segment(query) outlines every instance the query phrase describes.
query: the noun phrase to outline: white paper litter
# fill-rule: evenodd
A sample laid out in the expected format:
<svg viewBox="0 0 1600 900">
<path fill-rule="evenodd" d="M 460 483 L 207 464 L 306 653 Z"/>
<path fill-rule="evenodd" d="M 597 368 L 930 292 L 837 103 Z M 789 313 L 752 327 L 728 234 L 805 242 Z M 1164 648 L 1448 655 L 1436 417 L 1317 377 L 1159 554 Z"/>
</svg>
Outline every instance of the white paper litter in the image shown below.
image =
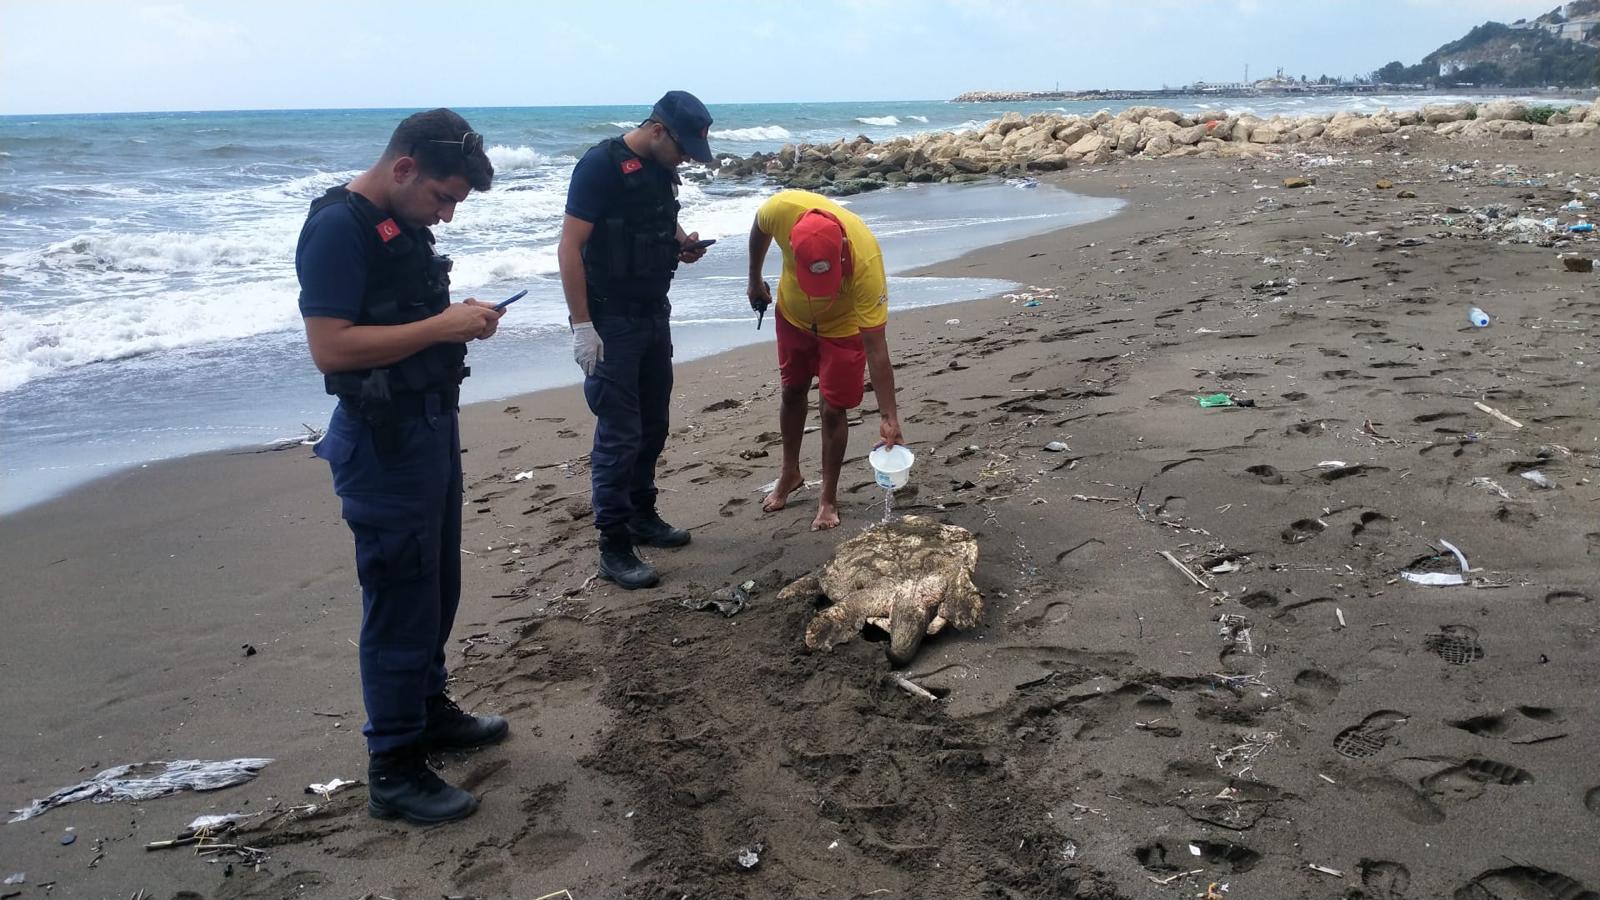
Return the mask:
<svg viewBox="0 0 1600 900">
<path fill-rule="evenodd" d="M 1 883 L 5 885 L 15 885 L 25 883 L 26 879 L 26 875 L 22 872 L 18 872 L 6 877 Z"/>
<path fill-rule="evenodd" d="M 1429 586 L 1459 586 L 1467 583 L 1464 576 L 1470 569 L 1467 559 L 1459 549 L 1449 542 L 1441 539 L 1440 545 L 1451 552 L 1457 559 L 1460 569 L 1460 573 L 1429 573 L 1401 572 L 1402 578 L 1413 583 Z"/>
<path fill-rule="evenodd" d="M 198 831 L 202 829 L 216 829 L 223 826 L 235 824 L 253 818 L 253 815 L 235 813 L 231 814 L 203 815 L 196 818 L 188 824 L 187 831 Z"/>
<path fill-rule="evenodd" d="M 1402 572 L 1402 577 L 1406 580 L 1417 584 L 1429 586 L 1458 586 L 1466 583 L 1461 575 L 1454 573 L 1424 573 Z"/>
<path fill-rule="evenodd" d="M 1535 469 L 1520 473 L 1520 477 L 1543 489 L 1550 489 L 1555 486 L 1542 471 Z"/>
<path fill-rule="evenodd" d="M 241 784 L 253 779 L 260 770 L 274 760 L 263 758 L 241 758 L 221 761 L 182 760 L 150 762 L 117 766 L 106 769 L 86 781 L 60 789 L 22 809 L 14 810 L 10 823 L 27 820 L 53 808 L 85 799 L 100 803 L 122 800 L 147 800 L 184 790 L 209 791 Z"/>
<path fill-rule="evenodd" d="M 326 783 L 313 783 L 307 786 L 306 792 L 320 795 L 325 799 L 329 799 L 335 793 L 344 788 L 359 784 L 360 781 L 335 778 Z"/>
<path fill-rule="evenodd" d="M 953 318 L 948 320 L 944 323 L 948 326 L 953 326 L 962 324 L 960 318 Z"/>
<path fill-rule="evenodd" d="M 513 480 L 514 482 L 518 482 L 531 479 L 535 473 L 531 470 L 515 473 Z"/>
<path fill-rule="evenodd" d="M 1346 467 L 1347 464 L 1343 461 L 1335 460 L 1328 460 L 1326 461 L 1322 461 L 1317 465 L 1321 468 L 1337 469 Z"/>
</svg>

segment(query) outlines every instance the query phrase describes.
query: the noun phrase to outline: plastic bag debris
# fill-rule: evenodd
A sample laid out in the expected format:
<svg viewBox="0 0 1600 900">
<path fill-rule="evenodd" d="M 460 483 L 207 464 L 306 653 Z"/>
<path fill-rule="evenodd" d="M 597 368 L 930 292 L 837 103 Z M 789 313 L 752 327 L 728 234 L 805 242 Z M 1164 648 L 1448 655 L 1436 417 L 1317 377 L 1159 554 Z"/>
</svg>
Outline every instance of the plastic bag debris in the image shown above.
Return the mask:
<svg viewBox="0 0 1600 900">
<path fill-rule="evenodd" d="M 1540 470 L 1536 469 L 1520 472 L 1520 477 L 1530 482 L 1539 488 L 1548 490 L 1554 488 L 1555 484 Z"/>
<path fill-rule="evenodd" d="M 325 800 L 330 799 L 333 794 L 347 787 L 361 784 L 359 780 L 350 780 L 335 778 L 326 783 L 312 783 L 305 788 L 306 793 L 319 795 Z"/>
<path fill-rule="evenodd" d="M 704 598 L 686 598 L 679 603 L 686 608 L 697 611 L 714 609 L 729 618 L 742 611 L 750 601 L 750 592 L 755 586 L 752 580 L 735 587 L 723 587 Z"/>
<path fill-rule="evenodd" d="M 1227 393 L 1217 393 L 1198 397 L 1197 400 L 1201 408 L 1225 407 L 1235 405 L 1232 399 Z"/>
<path fill-rule="evenodd" d="M 1456 557 L 1460 568 L 1460 573 L 1421 573 L 1405 571 L 1401 572 L 1402 578 L 1413 583 L 1429 586 L 1457 586 L 1466 584 L 1465 574 L 1469 571 L 1469 564 L 1463 553 L 1452 544 L 1441 539 L 1439 543 Z"/>
<path fill-rule="evenodd" d="M 22 809 L 14 810 L 9 823 L 24 821 L 56 807 L 86 799 L 99 803 L 121 800 L 147 800 L 184 790 L 207 791 L 229 787 L 249 781 L 274 760 L 263 758 L 240 758 L 221 761 L 186 760 L 145 762 L 108 768 L 86 781 L 60 789 Z"/>
<path fill-rule="evenodd" d="M 752 870 L 760 864 L 760 853 L 765 849 L 762 844 L 758 843 L 750 848 L 741 848 L 736 855 L 736 860 L 741 869 Z"/>
<path fill-rule="evenodd" d="M 233 813 L 231 814 L 212 814 L 198 816 L 187 825 L 187 832 L 197 832 L 202 830 L 215 831 L 249 820 L 253 815 Z"/>
</svg>

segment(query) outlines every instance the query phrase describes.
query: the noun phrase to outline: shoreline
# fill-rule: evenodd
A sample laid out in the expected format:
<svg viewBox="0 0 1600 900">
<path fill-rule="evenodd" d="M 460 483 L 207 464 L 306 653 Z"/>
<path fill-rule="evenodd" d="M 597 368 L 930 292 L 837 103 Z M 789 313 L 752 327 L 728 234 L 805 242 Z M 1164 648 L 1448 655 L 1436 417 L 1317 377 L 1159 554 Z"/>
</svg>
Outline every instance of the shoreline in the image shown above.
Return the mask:
<svg viewBox="0 0 1600 900">
<path fill-rule="evenodd" d="M 1047 176 L 1074 191 L 1128 201 L 1114 218 L 984 248 L 931 268 L 943 275 L 996 276 L 1038 289 L 1039 307 L 995 297 L 900 312 L 890 319 L 902 420 L 919 462 L 895 509 L 960 524 L 978 536 L 982 627 L 929 640 L 906 675 L 945 698 L 929 706 L 886 684 L 882 645 L 865 639 L 809 655 L 798 644 L 810 611 L 775 604 L 775 592 L 881 513 L 863 458 L 874 434 L 871 396 L 852 431 L 840 493 L 844 532 L 809 533 L 814 494 L 760 516 L 758 487 L 774 473 L 778 382 L 770 345 L 752 345 L 678 367 L 673 430 L 660 472 L 664 513 L 696 533 L 690 547 L 654 554 L 664 586 L 631 594 L 587 582 L 594 543 L 586 496 L 587 407 L 570 387 L 465 409 L 464 597 L 450 653 L 457 696 L 512 718 L 512 741 L 478 754 L 443 757 L 444 772 L 484 797 L 479 814 L 450 828 L 419 831 L 366 819 L 360 789 L 247 839 L 273 856 L 262 874 L 142 850 L 198 815 L 301 802 L 307 783 L 359 775 L 361 713 L 352 636 L 359 608 L 349 545 L 322 463 L 303 451 L 186 458 L 0 519 L 12 628 L 0 668 L 13 686 L 0 703 L 18 735 L 1 777 L 15 806 L 105 766 L 155 758 L 275 757 L 255 782 L 215 793 L 58 810 L 0 830 L 12 867 L 61 896 L 102 896 L 145 886 L 227 897 L 385 894 L 788 897 L 1042 895 L 1128 900 L 1157 878 L 1188 895 L 1226 881 L 1240 897 L 1316 898 L 1357 886 L 1371 895 L 1410 882 L 1409 896 L 1597 886 L 1586 844 L 1600 806 L 1587 751 L 1600 737 L 1591 685 L 1599 675 L 1589 528 L 1592 368 L 1584 323 L 1600 315 L 1600 283 L 1560 269 L 1556 250 L 1483 230 L 1576 189 L 1600 191 L 1599 155 L 1500 141 L 1416 140 L 1402 150 L 1370 147 L 1316 166 L 1316 185 L 1280 187 L 1307 164 L 1294 158 L 1141 160 Z M 1396 573 L 1431 561 L 1441 535 L 1471 557 L 1479 587 L 1417 588 Z M 756 599 L 733 619 L 679 605 L 747 578 Z M 1515 164 L 1561 178 L 1496 185 L 1495 164 Z M 1201 410 L 1193 398 L 1220 390 L 1258 405 Z M 1165 550 L 1206 580 L 1201 590 L 1156 555 Z M 1475 399 L 1520 420 L 1518 430 L 1474 410 Z M 1464 322 L 1468 303 L 1496 316 L 1488 330 Z M 760 843 L 760 867 L 739 869 L 736 854 Z M 1506 210 L 1482 223 L 1445 207 Z M 1535 469 L 1557 486 L 1543 491 L 1516 473 Z M 1483 164 L 1440 175 L 1463 151 Z M 1420 196 L 1373 188 L 1383 178 Z"/>
</svg>

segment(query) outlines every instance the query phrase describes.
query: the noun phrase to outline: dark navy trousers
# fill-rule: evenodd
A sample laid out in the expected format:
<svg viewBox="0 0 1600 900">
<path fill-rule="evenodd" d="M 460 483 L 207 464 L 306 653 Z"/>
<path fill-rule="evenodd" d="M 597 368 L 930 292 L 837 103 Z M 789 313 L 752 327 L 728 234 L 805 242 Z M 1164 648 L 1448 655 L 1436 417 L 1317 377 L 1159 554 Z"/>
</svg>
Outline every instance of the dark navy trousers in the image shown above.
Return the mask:
<svg viewBox="0 0 1600 900">
<path fill-rule="evenodd" d="M 355 539 L 356 563 L 363 599 L 359 657 L 363 695 L 368 720 L 363 729 L 370 753 L 393 750 L 416 742 L 426 725 L 425 698 L 443 691 L 446 683 L 445 650 L 460 600 L 462 485 L 457 410 L 437 396 L 430 396 L 424 413 L 396 417 L 397 444 L 379 451 L 371 427 L 340 403 L 314 453 L 330 464 L 335 490 L 342 502 L 342 513 Z"/>
<path fill-rule="evenodd" d="M 664 307 L 660 311 L 637 315 L 608 314 L 594 317 L 594 325 L 603 343 L 603 358 L 583 384 L 586 401 L 597 418 L 591 455 L 592 502 L 596 527 L 602 530 L 626 523 L 633 514 L 653 509 L 656 501 L 655 470 L 668 434 L 670 397 L 673 384 L 672 349 L 668 312 Z"/>
</svg>

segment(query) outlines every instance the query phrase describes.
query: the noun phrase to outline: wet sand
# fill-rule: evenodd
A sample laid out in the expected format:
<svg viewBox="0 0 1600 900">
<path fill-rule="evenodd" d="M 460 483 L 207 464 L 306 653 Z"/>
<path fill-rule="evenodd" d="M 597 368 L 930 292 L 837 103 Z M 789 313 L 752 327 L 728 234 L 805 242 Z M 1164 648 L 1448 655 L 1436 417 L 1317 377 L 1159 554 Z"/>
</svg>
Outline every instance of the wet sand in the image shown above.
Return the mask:
<svg viewBox="0 0 1600 900">
<path fill-rule="evenodd" d="M 758 489 L 777 474 L 777 383 L 770 343 L 680 367 L 672 436 L 660 470 L 665 514 L 696 533 L 690 548 L 652 552 L 663 586 L 631 594 L 590 580 L 593 550 L 585 458 L 592 422 L 575 387 L 467 409 L 466 596 L 456 630 L 455 691 L 465 704 L 511 717 L 514 739 L 480 754 L 441 756 L 444 773 L 482 795 L 481 813 L 459 825 L 420 830 L 368 819 L 359 788 L 239 836 L 269 856 L 259 872 L 181 850 L 144 851 L 200 814 L 307 804 L 306 784 L 364 775 L 351 547 L 322 463 L 303 450 L 202 456 L 134 471 L 0 521 L 7 624 L 0 642 L 6 746 L 0 770 L 9 809 L 117 763 L 176 758 L 275 757 L 258 779 L 237 788 L 133 803 L 71 805 L 0 829 L 0 875 L 27 872 L 21 896 L 100 897 L 484 896 L 667 897 L 1199 897 L 1215 882 L 1232 898 L 1579 898 L 1600 890 L 1596 679 L 1600 677 L 1593 395 L 1600 275 L 1563 272 L 1556 249 L 1483 233 L 1600 188 L 1600 141 L 1558 148 L 1506 142 L 1383 141 L 1332 159 L 1134 161 L 1057 176 L 1068 189 L 1129 201 L 1117 218 L 987 249 L 931 271 L 1015 280 L 1030 290 L 891 317 L 903 429 L 920 458 L 894 509 L 964 526 L 979 537 L 982 627 L 930 639 L 905 674 L 943 698 L 927 704 L 888 684 L 882 642 L 864 640 L 808 655 L 799 640 L 812 609 L 780 606 L 775 594 L 883 511 L 864 458 L 878 430 L 870 393 L 847 455 L 839 533 L 810 533 L 814 491 L 765 516 Z M 1423 587 L 1400 579 L 1401 570 L 1446 571 L 1442 540 L 1459 547 L 1474 568 L 1465 587 Z M 731 619 L 680 605 L 746 579 L 758 583 L 751 606 Z M 1218 391 L 1256 404 L 1203 410 L 1194 398 Z M 1485 330 L 1467 323 L 1471 305 L 1495 317 Z M 1476 400 L 1521 422 L 1517 429 L 1477 409 Z M 1315 176 L 1312 187 L 1282 188 L 1286 176 Z M 816 435 L 803 456 L 816 478 Z M 753 870 L 735 859 L 760 844 Z"/>
</svg>

